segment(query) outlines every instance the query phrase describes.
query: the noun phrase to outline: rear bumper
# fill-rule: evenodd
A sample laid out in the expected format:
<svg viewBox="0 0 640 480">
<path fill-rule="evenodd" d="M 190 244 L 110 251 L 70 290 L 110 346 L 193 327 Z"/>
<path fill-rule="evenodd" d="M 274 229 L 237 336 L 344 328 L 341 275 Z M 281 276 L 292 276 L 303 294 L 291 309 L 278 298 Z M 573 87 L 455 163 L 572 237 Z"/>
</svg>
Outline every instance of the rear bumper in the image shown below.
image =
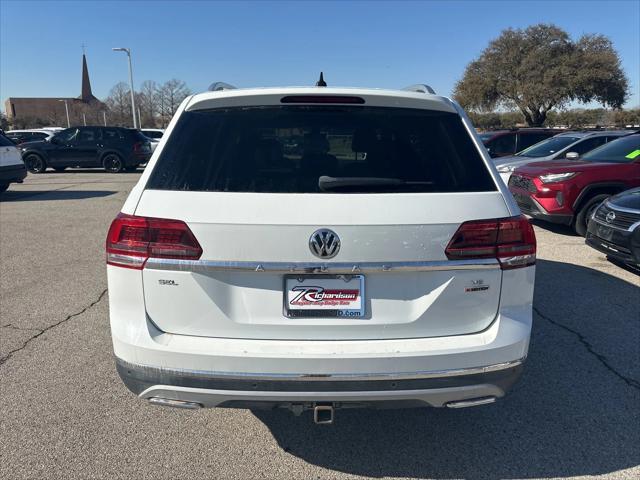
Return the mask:
<svg viewBox="0 0 640 480">
<path fill-rule="evenodd" d="M 417 372 L 410 374 L 387 375 L 383 378 L 368 377 L 363 375 L 327 377 L 283 376 L 279 378 L 273 375 L 251 374 L 236 375 L 209 372 L 183 371 L 136 365 L 116 359 L 118 373 L 127 387 L 143 399 L 161 398 L 194 403 L 206 407 L 270 407 L 295 403 L 306 404 L 329 402 L 343 406 L 420 406 L 443 407 L 449 403 L 481 398 L 498 398 L 503 396 L 519 378 L 522 370 L 522 360 L 496 365 L 464 370 L 436 372 Z"/>
<path fill-rule="evenodd" d="M 120 376 L 133 393 L 144 399 L 155 397 L 193 402 L 205 406 L 242 407 L 258 405 L 325 402 L 342 402 L 352 405 L 420 405 L 443 406 L 447 403 L 485 397 L 501 398 L 517 379 L 522 361 L 527 356 L 532 324 L 532 302 L 535 267 L 503 271 L 500 308 L 494 320 L 485 330 L 462 335 L 419 338 L 360 339 L 356 340 L 277 340 L 205 337 L 163 332 L 155 326 L 146 313 L 141 271 L 110 266 L 108 272 L 111 334 Z"/>
<path fill-rule="evenodd" d="M 146 321 L 144 329 L 112 327 L 113 339 L 119 374 L 128 388 L 142 399 L 160 398 L 193 402 L 206 407 L 239 407 L 322 402 L 339 402 L 361 406 L 444 406 L 448 403 L 484 397 L 498 398 L 504 396 L 517 379 L 528 351 L 531 323 L 530 312 L 517 319 L 502 315 L 486 330 L 476 334 L 448 337 L 413 339 L 346 341 L 289 341 L 222 339 L 172 335 L 158 331 L 151 322 Z"/>
<path fill-rule="evenodd" d="M 14 165 L 2 166 L 0 168 L 0 184 L 10 183 L 15 182 L 21 182 L 27 175 L 27 170 L 24 164 L 23 163 Z"/>
</svg>

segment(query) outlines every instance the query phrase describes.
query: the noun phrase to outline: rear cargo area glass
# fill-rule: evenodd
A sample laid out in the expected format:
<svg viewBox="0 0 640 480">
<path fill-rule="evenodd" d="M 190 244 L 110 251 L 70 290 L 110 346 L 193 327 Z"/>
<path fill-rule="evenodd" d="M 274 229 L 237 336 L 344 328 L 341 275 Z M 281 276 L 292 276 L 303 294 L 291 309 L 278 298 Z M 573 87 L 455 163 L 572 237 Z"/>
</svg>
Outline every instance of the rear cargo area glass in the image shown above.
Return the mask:
<svg viewBox="0 0 640 480">
<path fill-rule="evenodd" d="M 145 188 L 162 190 L 283 193 L 370 193 L 423 192 L 474 192 L 495 191 L 496 187 L 459 116 L 452 113 L 426 110 L 357 106 L 286 106 L 222 109 L 184 112 L 164 147 Z"/>
</svg>

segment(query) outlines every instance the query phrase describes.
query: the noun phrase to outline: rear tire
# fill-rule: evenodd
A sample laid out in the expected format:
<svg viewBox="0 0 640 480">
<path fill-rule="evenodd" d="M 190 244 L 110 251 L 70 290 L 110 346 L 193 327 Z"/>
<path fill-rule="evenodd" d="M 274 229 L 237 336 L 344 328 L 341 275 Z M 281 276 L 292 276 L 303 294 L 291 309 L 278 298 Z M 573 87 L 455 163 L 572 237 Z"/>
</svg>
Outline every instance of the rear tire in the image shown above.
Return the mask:
<svg viewBox="0 0 640 480">
<path fill-rule="evenodd" d="M 594 211 L 603 201 L 611 196 L 611 194 L 600 194 L 589 199 L 582 207 L 577 214 L 575 220 L 574 228 L 577 233 L 582 236 L 586 236 L 588 224 L 590 218 Z"/>
<path fill-rule="evenodd" d="M 111 173 L 120 173 L 124 169 L 124 165 L 122 160 L 118 154 L 112 153 L 108 153 L 103 159 L 103 166 L 106 172 Z"/>
<path fill-rule="evenodd" d="M 39 155 L 31 153 L 27 155 L 24 160 L 27 167 L 28 171 L 37 174 L 46 172 L 47 167 L 46 163 L 43 158 Z"/>
<path fill-rule="evenodd" d="M 2 193 L 6 191 L 8 189 L 9 185 L 8 183 L 4 184 L 0 184 L 0 193 Z"/>
</svg>

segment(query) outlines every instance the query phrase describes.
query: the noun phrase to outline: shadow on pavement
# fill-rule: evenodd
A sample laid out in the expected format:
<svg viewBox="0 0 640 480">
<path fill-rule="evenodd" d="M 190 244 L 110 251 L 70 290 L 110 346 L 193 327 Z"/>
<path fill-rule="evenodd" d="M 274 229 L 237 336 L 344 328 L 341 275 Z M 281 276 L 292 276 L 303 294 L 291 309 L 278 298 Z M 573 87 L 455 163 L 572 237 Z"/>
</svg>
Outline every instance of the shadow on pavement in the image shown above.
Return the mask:
<svg viewBox="0 0 640 480">
<path fill-rule="evenodd" d="M 542 221 L 537 219 L 530 219 L 530 223 L 535 226 L 543 229 L 553 233 L 564 235 L 577 237 L 578 235 L 575 231 L 571 226 Z"/>
<path fill-rule="evenodd" d="M 629 384 L 602 363 L 607 360 L 615 366 L 617 360 L 637 359 L 640 320 L 637 316 L 640 293 L 635 285 L 596 270 L 564 263 L 540 260 L 538 264 L 535 306 L 545 317 L 535 315 L 531 348 L 523 376 L 509 396 L 492 405 L 461 410 L 427 409 L 395 410 L 338 410 L 334 426 L 314 426 L 309 413 L 297 418 L 285 411 L 253 411 L 254 415 L 268 427 L 282 449 L 312 464 L 344 473 L 376 477 L 449 478 L 514 478 L 588 476 L 604 474 L 640 465 L 640 412 L 640 383 Z M 603 349 L 609 357 L 598 358 L 577 335 L 552 322 L 550 317 L 574 323 L 601 343 L 594 342 L 593 350 Z M 602 321 L 625 326 L 612 333 L 599 334 Z M 619 303 L 626 318 L 615 318 L 621 311 L 608 312 L 608 302 Z M 619 358 L 616 348 L 627 350 Z"/>
<path fill-rule="evenodd" d="M 53 190 L 49 191 L 27 190 L 22 190 L 16 191 L 8 190 L 0 195 L 0 202 L 27 201 L 41 201 L 64 200 L 75 200 L 95 198 L 105 197 L 117 193 L 116 191 L 98 190 Z"/>
</svg>

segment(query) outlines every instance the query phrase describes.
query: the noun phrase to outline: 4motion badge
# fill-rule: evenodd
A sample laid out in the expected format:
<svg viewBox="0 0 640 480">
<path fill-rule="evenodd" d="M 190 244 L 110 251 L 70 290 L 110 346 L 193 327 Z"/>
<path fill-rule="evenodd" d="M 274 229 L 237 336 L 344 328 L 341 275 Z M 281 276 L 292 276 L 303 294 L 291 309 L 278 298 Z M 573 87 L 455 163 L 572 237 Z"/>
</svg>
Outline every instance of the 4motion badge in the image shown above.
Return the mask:
<svg viewBox="0 0 640 480">
<path fill-rule="evenodd" d="M 484 285 L 484 280 L 480 279 L 476 280 L 472 280 L 470 285 L 466 286 L 465 289 L 465 293 L 469 293 L 476 292 L 486 291 L 489 289 L 489 285 Z"/>
</svg>

